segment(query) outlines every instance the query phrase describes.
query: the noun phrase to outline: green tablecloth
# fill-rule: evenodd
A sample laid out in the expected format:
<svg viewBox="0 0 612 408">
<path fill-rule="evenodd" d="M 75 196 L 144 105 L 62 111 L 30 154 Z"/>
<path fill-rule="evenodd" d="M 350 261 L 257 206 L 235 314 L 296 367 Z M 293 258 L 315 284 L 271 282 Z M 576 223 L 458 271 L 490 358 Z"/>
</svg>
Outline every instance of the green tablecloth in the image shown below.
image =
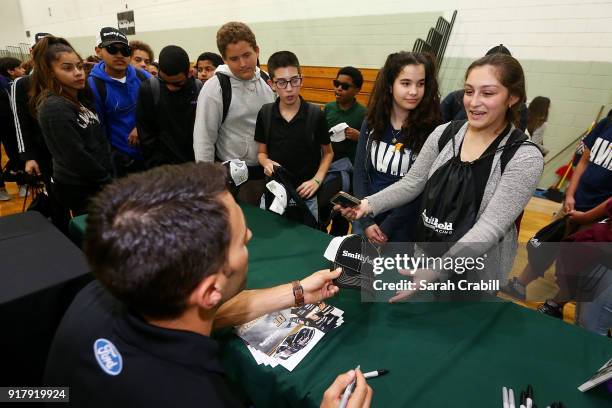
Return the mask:
<svg viewBox="0 0 612 408">
<path fill-rule="evenodd" d="M 507 386 L 517 390 L 533 384 L 538 406 L 542 408 L 554 400 L 562 400 L 567 407 L 610 407 L 612 396 L 601 387 L 584 394 L 576 389 L 612 356 L 612 340 L 598 336 L 576 327 L 510 303 L 415 303 L 395 305 L 361 303 L 359 291 L 342 290 L 330 303 L 345 311 L 343 325 L 327 334 L 291 373 L 280 366 L 274 368 L 258 366 L 242 342 L 230 332 L 219 335 L 222 345 L 222 360 L 230 377 L 241 383 L 257 407 L 318 406 L 324 391 L 338 374 L 359 365 L 366 371 L 387 367 L 391 374 L 368 381 L 374 391 L 373 407 L 482 407 L 501 406 L 501 387 Z M 305 277 L 313 271 L 328 266 L 322 255 L 331 237 L 252 207 L 243 207 L 253 238 L 249 245 L 250 256 L 248 278 L 248 288 L 266 287 Z M 84 218 L 78 216 L 73 222 L 73 233 L 83 234 Z"/>
<path fill-rule="evenodd" d="M 327 334 L 291 373 L 280 366 L 274 368 L 258 366 L 242 342 L 236 337 L 228 334 L 223 337 L 223 361 L 230 376 L 243 385 L 257 407 L 304 406 L 318 406 L 324 391 L 338 374 L 361 364 L 362 370 L 389 369 L 391 374 L 368 381 L 374 391 L 373 407 L 484 407 L 501 406 L 501 387 L 506 386 L 519 390 L 532 383 L 538 405 L 542 408 L 554 400 L 562 400 L 567 407 L 610 407 L 612 397 L 602 388 L 583 394 L 576 389 L 612 356 L 612 341 L 573 326 L 510 303 L 415 303 L 395 305 L 361 303 L 359 291 L 343 290 L 330 303 L 345 311 L 343 325 Z M 267 287 L 303 277 L 315 270 L 329 266 L 322 255 L 330 239 L 327 235 L 254 208 L 244 207 L 247 222 L 254 234 L 249 249 L 250 257 L 248 279 L 248 288 Z"/>
</svg>

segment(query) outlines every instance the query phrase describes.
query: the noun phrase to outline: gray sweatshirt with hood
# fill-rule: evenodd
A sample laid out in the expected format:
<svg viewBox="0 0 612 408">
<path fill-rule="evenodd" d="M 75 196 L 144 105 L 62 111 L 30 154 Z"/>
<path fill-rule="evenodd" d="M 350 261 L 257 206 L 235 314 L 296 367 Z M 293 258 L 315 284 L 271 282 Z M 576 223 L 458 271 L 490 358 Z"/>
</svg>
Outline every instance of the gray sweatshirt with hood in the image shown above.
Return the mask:
<svg viewBox="0 0 612 408">
<path fill-rule="evenodd" d="M 215 70 L 229 76 L 232 89 L 232 97 L 226 120 L 222 123 L 223 104 L 221 88 L 218 78 L 215 76 L 206 81 L 198 97 L 193 137 L 195 161 L 213 162 L 216 157 L 223 161 L 234 159 L 242 159 L 250 166 L 258 165 L 257 154 L 257 144 L 254 140 L 254 135 L 257 115 L 263 104 L 275 102 L 275 94 L 261 77 L 259 68 L 256 68 L 255 76 L 249 80 L 242 80 L 233 74 L 227 65 L 221 65 Z"/>
<path fill-rule="evenodd" d="M 474 226 L 443 256 L 453 257 L 477 257 L 486 254 L 485 272 L 481 275 L 483 279 L 505 279 L 513 264 L 517 248 L 517 232 L 514 223 L 525 207 L 534 192 L 543 170 L 543 158 L 538 148 L 528 143 L 519 147 L 513 157 L 507 164 L 502 175 L 500 161 L 501 151 L 495 154 L 491 170 Z M 447 142 L 442 151 L 438 151 L 438 141 L 448 123 L 439 126 L 430 134 L 413 166 L 402 179 L 374 195 L 366 197 L 375 215 L 397 207 L 411 201 L 422 192 L 428 179 L 453 156 L 452 141 Z M 454 135 L 456 146 L 460 147 L 467 130 L 468 122 Z M 498 147 L 504 146 L 515 127 L 513 125 Z M 449 275 L 442 273 L 441 279 Z"/>
</svg>

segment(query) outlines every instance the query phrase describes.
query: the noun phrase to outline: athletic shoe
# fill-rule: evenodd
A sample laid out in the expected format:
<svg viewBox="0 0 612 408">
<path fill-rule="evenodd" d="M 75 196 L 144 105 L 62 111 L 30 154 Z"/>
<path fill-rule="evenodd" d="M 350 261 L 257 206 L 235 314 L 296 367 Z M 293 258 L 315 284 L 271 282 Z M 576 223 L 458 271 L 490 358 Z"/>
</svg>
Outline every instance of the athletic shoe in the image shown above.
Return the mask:
<svg viewBox="0 0 612 408">
<path fill-rule="evenodd" d="M 501 291 L 510 296 L 519 300 L 526 300 L 526 287 L 514 276 L 505 286 L 501 288 Z"/>
<path fill-rule="evenodd" d="M 19 197 L 24 198 L 26 196 L 27 190 L 27 185 L 24 184 L 19 186 L 19 194 L 18 192 Z"/>
<path fill-rule="evenodd" d="M 11 200 L 11 196 L 8 193 L 5 187 L 1 187 L 3 188 L 0 188 L 0 201 L 7 201 Z"/>
<path fill-rule="evenodd" d="M 564 318 L 563 317 L 563 306 L 559 305 L 553 299 L 549 299 L 537 308 L 537 311 L 543 314 L 560 319 Z"/>
</svg>

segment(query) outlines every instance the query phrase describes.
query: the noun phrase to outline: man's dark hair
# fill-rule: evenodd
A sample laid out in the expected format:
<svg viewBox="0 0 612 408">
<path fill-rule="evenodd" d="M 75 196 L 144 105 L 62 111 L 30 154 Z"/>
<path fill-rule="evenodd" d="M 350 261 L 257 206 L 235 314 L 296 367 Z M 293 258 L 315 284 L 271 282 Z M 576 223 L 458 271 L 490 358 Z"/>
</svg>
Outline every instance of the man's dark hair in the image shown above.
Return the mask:
<svg viewBox="0 0 612 408">
<path fill-rule="evenodd" d="M 5 58 L 0 58 L 0 75 L 2 75 L 6 77 L 10 77 L 9 70 L 13 70 L 20 66 L 22 62 L 19 60 L 15 58 L 11 57 L 3 57 Z"/>
<path fill-rule="evenodd" d="M 274 53 L 269 57 L 267 65 L 267 69 L 269 74 L 271 78 L 274 78 L 275 73 L 274 71 L 279 68 L 292 67 L 296 67 L 299 74 L 301 74 L 301 70 L 299 62 L 297 56 L 293 53 L 289 51 L 279 51 Z"/>
<path fill-rule="evenodd" d="M 363 84 L 363 77 L 361 72 L 356 68 L 351 66 L 346 66 L 348 67 L 344 67 L 339 70 L 336 77 L 340 75 L 346 75 L 351 77 L 354 85 L 358 88 L 361 88 Z"/>
<path fill-rule="evenodd" d="M 172 76 L 182 73 L 188 74 L 190 69 L 190 64 L 189 57 L 186 51 L 179 46 L 169 45 L 162 49 L 159 55 L 159 71 L 163 72 L 164 74 Z"/>
<path fill-rule="evenodd" d="M 205 53 L 201 53 L 196 62 L 196 66 L 199 61 L 203 61 L 207 60 L 210 61 L 215 68 L 219 66 L 224 64 L 224 62 L 221 56 L 215 53 L 211 52 L 203 52 Z"/>
<path fill-rule="evenodd" d="M 144 316 L 152 318 L 171 318 L 179 316 L 185 309 L 188 297 L 204 278 L 218 271 L 226 260 L 231 237 L 228 209 L 222 201 L 222 193 L 226 192 L 226 171 L 222 166 L 209 163 L 188 163 L 181 165 L 166 165 L 120 179 L 109 185 L 93 199 L 89 209 L 84 247 L 89 264 L 96 278 L 117 298 Z"/>
</svg>

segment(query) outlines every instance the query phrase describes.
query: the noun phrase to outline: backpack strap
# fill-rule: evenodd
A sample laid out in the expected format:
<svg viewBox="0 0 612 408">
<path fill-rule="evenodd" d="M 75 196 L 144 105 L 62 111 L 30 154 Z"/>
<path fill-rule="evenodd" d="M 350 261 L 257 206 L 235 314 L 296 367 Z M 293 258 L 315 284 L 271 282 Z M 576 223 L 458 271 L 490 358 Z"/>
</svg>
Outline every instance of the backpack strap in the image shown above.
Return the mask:
<svg viewBox="0 0 612 408">
<path fill-rule="evenodd" d="M 231 84 L 229 76 L 219 72 L 215 73 L 219 81 L 222 93 L 223 111 L 221 124 L 223 124 L 227 116 L 232 97 L 232 91 Z"/>
<path fill-rule="evenodd" d="M 521 130 L 515 128 L 509 137 L 505 145 L 502 153 L 500 158 L 501 174 L 503 174 L 507 164 L 511 160 L 518 149 L 521 145 L 526 144 L 531 144 L 537 147 L 537 145 L 529 140 L 528 136 L 524 134 Z M 539 148 L 537 149 L 541 152 Z"/>
<path fill-rule="evenodd" d="M 454 140 L 454 137 L 461 128 L 468 120 L 452 120 L 449 124 L 444 130 L 438 141 L 438 151 L 441 152 L 447 143 L 452 139 Z"/>
<path fill-rule="evenodd" d="M 270 78 L 270 76 L 264 71 L 260 69 L 260 76 L 266 83 L 267 85 Z"/>
<path fill-rule="evenodd" d="M 94 76 L 92 76 L 93 81 L 97 92 L 100 98 L 100 103 L 103 107 L 105 104 L 106 98 L 107 96 L 105 82 L 101 78 Z"/>
<path fill-rule="evenodd" d="M 196 100 L 204 84 L 201 80 L 197 79 L 195 79 L 196 91 Z"/>
<path fill-rule="evenodd" d="M 308 102 L 304 101 L 307 105 L 308 108 L 306 118 L 306 131 L 310 138 L 311 143 L 314 144 L 315 140 L 315 132 L 317 121 L 317 116 L 321 111 L 318 106 Z"/>
<path fill-rule="evenodd" d="M 158 107 L 161 95 L 161 91 L 159 78 L 154 76 L 150 76 L 152 77 L 148 79 L 149 84 L 150 84 L 153 101 L 154 107 L 156 113 Z"/>
<path fill-rule="evenodd" d="M 261 117 L 263 121 L 263 128 L 265 133 L 266 141 L 270 134 L 272 117 L 273 109 L 275 102 L 272 103 L 265 104 L 261 107 L 261 111 L 262 115 Z"/>
</svg>

